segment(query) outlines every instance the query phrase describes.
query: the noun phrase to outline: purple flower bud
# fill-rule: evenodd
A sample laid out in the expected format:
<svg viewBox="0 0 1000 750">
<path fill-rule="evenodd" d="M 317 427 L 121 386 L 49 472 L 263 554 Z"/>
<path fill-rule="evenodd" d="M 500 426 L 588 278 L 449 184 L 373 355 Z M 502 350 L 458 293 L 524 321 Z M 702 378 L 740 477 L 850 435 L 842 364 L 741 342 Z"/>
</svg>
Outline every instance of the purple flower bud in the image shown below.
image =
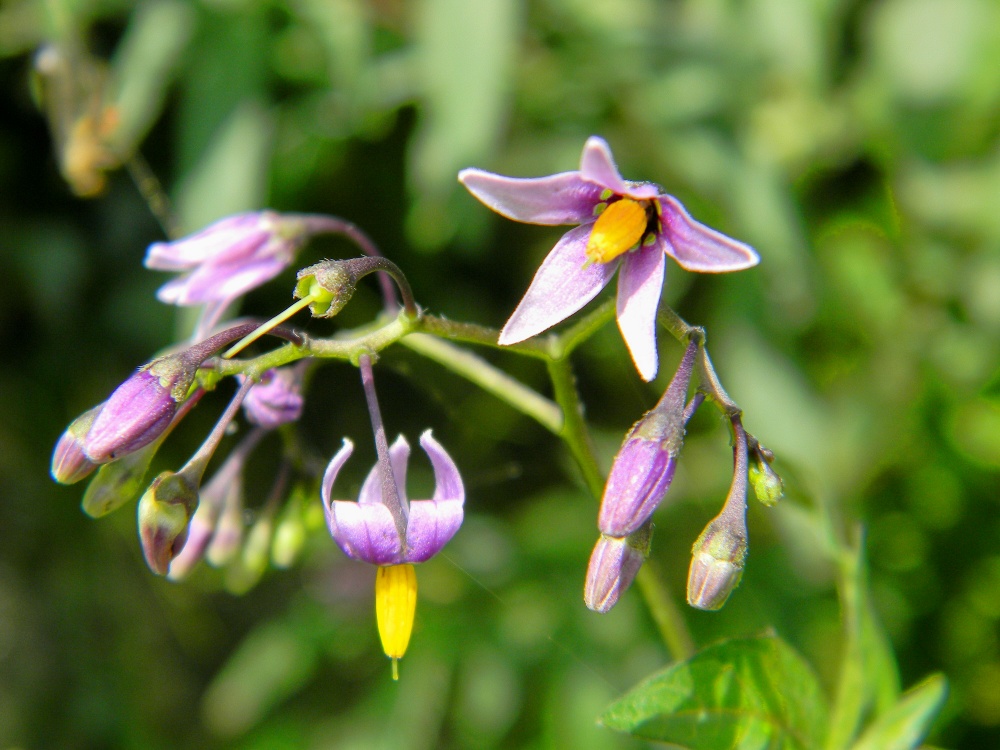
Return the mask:
<svg viewBox="0 0 1000 750">
<path fill-rule="evenodd" d="M 89 410 L 72 422 L 58 441 L 52 457 L 51 474 L 56 481 L 68 485 L 80 481 L 96 469 L 97 465 L 89 459 L 84 450 L 84 441 L 103 405 L 103 403 Z"/>
<path fill-rule="evenodd" d="M 303 369 L 298 366 L 267 370 L 256 385 L 251 389 L 243 403 L 243 408 L 248 421 L 267 429 L 273 429 L 283 424 L 298 420 L 301 415 L 304 401 L 301 394 Z"/>
<path fill-rule="evenodd" d="M 245 213 L 225 218 L 194 234 L 176 241 L 155 243 L 149 247 L 145 261 L 146 267 L 154 270 L 186 272 L 162 287 L 157 295 L 162 302 L 183 306 L 217 302 L 229 302 L 275 277 L 290 265 L 299 249 L 308 236 L 307 223 L 300 217 L 267 211 Z"/>
<path fill-rule="evenodd" d="M 353 444 L 345 438 L 343 446 L 332 459 L 324 476 L 321 492 L 328 528 L 336 543 L 348 557 L 377 565 L 392 565 L 423 562 L 439 552 L 457 531 L 463 521 L 464 488 L 457 468 L 452 460 L 428 430 L 420 437 L 420 444 L 431 461 L 435 479 L 435 489 L 431 499 L 408 502 L 405 492 L 405 480 L 410 447 L 401 435 L 388 452 L 406 518 L 402 536 L 389 509 L 383 502 L 380 466 L 374 467 L 363 484 L 358 502 L 331 499 L 332 487 L 337 475 L 353 450 Z"/>
<path fill-rule="evenodd" d="M 648 412 L 631 428 L 613 462 L 602 499 L 597 526 L 603 534 L 616 537 L 625 537 L 639 529 L 650 517 L 665 496 L 673 478 L 676 467 L 676 459 L 682 445 L 685 423 L 685 401 L 697 346 L 693 341 L 687 348 L 678 370 L 658 404 Z"/>
<path fill-rule="evenodd" d="M 114 391 L 95 420 L 84 442 L 84 451 L 93 463 L 106 463 L 148 445 L 168 429 L 179 405 L 185 400 L 201 359 L 195 360 L 184 353 L 158 358 L 143 367 Z"/>
<path fill-rule="evenodd" d="M 605 613 L 615 606 L 621 595 L 628 589 L 646 558 L 648 554 L 652 534 L 651 525 L 647 524 L 636 533 L 626 538 L 612 537 L 602 534 L 594 548 L 589 562 L 584 591 L 584 600 L 587 608 L 600 613 Z"/>
<path fill-rule="evenodd" d="M 138 525 L 144 556 L 151 570 L 160 576 L 168 573 L 170 563 L 183 547 L 187 536 L 189 523 L 198 503 L 198 489 L 184 474 L 167 471 L 160 474 L 145 492 L 138 505 Z"/>
</svg>

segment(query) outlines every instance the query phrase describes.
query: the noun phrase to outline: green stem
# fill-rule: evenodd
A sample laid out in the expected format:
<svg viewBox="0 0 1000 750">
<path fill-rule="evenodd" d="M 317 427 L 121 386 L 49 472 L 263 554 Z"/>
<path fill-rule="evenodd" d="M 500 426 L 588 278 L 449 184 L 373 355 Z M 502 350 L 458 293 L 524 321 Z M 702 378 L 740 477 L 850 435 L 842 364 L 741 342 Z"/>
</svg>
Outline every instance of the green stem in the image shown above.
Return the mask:
<svg viewBox="0 0 1000 750">
<path fill-rule="evenodd" d="M 608 299 L 593 311 L 583 317 L 576 323 L 560 334 L 552 348 L 554 358 L 563 358 L 567 356 L 581 344 L 591 337 L 615 316 L 615 299 Z"/>
<path fill-rule="evenodd" d="M 465 378 L 538 422 L 547 429 L 557 435 L 562 434 L 563 416 L 559 406 L 505 373 L 477 355 L 441 339 L 425 334 L 412 334 L 403 339 L 400 343 Z"/>
<path fill-rule="evenodd" d="M 498 345 L 499 330 L 476 324 L 458 322 L 424 313 L 421 317 L 416 330 L 442 338 L 481 345 L 545 360 L 550 359 L 551 338 L 536 338 L 510 345 Z"/>
<path fill-rule="evenodd" d="M 694 655 L 695 651 L 694 643 L 680 610 L 670 595 L 659 571 L 652 560 L 647 560 L 637 574 L 636 582 L 665 643 L 674 661 L 682 661 Z"/>
</svg>

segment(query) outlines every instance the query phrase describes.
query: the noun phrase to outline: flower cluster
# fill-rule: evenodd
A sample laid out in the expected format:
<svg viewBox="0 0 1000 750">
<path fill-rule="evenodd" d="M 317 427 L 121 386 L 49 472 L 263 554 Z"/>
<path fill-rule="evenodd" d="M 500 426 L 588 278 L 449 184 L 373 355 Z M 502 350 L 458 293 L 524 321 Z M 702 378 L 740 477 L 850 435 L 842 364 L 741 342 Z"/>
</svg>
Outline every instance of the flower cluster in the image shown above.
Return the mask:
<svg viewBox="0 0 1000 750">
<path fill-rule="evenodd" d="M 435 484 L 431 498 L 410 500 L 405 489 L 410 446 L 402 436 L 389 446 L 374 385 L 374 360 L 378 350 L 413 333 L 434 332 L 447 338 L 475 338 L 478 327 L 452 328 L 444 318 L 421 330 L 426 315 L 416 303 L 404 274 L 353 225 L 335 217 L 262 211 L 225 218 L 189 237 L 151 245 L 144 260 L 147 268 L 181 273 L 158 290 L 161 302 L 202 308 L 193 341 L 140 367 L 105 400 L 73 421 L 55 446 L 51 471 L 56 480 L 70 485 L 94 474 L 84 495 L 83 510 L 97 518 L 137 498 L 139 537 L 150 570 L 180 581 L 202 560 L 224 569 L 228 588 L 241 593 L 256 583 L 269 563 L 287 568 L 305 541 L 310 496 L 319 495 L 327 530 L 346 557 L 374 566 L 376 617 L 384 651 L 392 660 L 393 676 L 410 640 L 416 609 L 416 565 L 431 559 L 458 533 L 464 517 L 465 488 L 456 464 L 428 429 L 418 440 L 431 463 Z M 504 328 L 480 343 L 516 344 L 543 332 L 585 307 L 618 271 L 617 322 L 640 376 L 649 382 L 658 372 L 656 330 L 667 255 L 687 270 L 713 273 L 746 269 L 759 261 L 753 249 L 695 221 L 676 199 L 652 183 L 626 181 L 619 175 L 606 142 L 595 137 L 586 141 L 579 170 L 533 179 L 506 177 L 476 169 L 463 169 L 458 178 L 481 202 L 510 219 L 539 224 L 574 224 L 547 256 Z M 688 346 L 660 401 L 631 427 L 615 457 L 603 492 L 597 525 L 601 533 L 591 556 L 584 588 L 585 605 L 601 613 L 612 608 L 634 579 L 650 551 L 653 516 L 673 481 L 688 419 L 707 397 L 721 405 L 734 431 L 734 476 L 726 505 L 696 542 L 689 575 L 688 601 L 701 609 L 719 608 L 739 581 L 746 550 L 745 504 L 748 481 L 766 504 L 781 496 L 781 482 L 770 466 L 771 454 L 743 430 L 739 411 L 718 384 L 705 351 L 703 331 L 687 326 L 682 332 Z M 304 385 L 310 368 L 322 357 L 346 359 L 359 368 L 379 459 L 362 484 L 357 501 L 334 498 L 334 485 L 355 447 L 346 437 L 320 477 L 301 453 L 290 425 L 300 419 L 305 403 Z M 310 237 L 324 233 L 342 234 L 359 245 L 365 257 L 322 261 L 297 272 L 291 306 L 267 322 L 222 322 L 244 294 L 284 272 Z M 162 471 L 149 483 L 146 478 L 159 446 L 203 396 L 232 375 L 239 390 L 200 447 L 180 469 Z M 307 308 L 314 318 L 333 318 L 350 302 L 360 279 L 377 272 L 387 313 L 355 339 L 314 339 L 280 324 Z M 282 438 L 279 470 L 272 489 L 247 526 L 243 474 L 256 451 L 273 432 Z M 515 382 L 489 364 L 453 349 L 443 356 L 436 357 L 498 394 Z M 242 408 L 249 428 L 203 486 L 209 464 Z M 267 332 L 286 340 L 286 346 L 246 360 L 232 358 Z M 544 406 L 556 426 L 575 404 L 564 400 L 557 406 L 531 391 L 527 400 Z M 696 368 L 700 387 L 688 399 Z"/>
</svg>

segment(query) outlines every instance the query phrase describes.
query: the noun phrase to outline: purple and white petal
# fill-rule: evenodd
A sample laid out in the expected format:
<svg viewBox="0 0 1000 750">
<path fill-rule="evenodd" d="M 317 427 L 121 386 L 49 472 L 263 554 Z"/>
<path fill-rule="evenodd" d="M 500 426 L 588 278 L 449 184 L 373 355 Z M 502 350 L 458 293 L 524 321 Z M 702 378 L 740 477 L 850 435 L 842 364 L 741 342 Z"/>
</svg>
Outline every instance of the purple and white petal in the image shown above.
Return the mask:
<svg viewBox="0 0 1000 750">
<path fill-rule="evenodd" d="M 658 368 L 658 356 L 655 333 L 656 327 L 656 316 L 664 279 L 665 261 L 662 243 L 658 240 L 651 246 L 643 246 L 625 256 L 618 279 L 617 310 L 618 325 L 641 377 L 648 382 L 654 379 Z"/>
<path fill-rule="evenodd" d="M 581 157 L 580 173 L 584 178 L 611 190 L 618 195 L 624 194 L 628 186 L 621 176 L 614 162 L 610 147 L 604 139 L 597 136 L 591 136 L 585 143 Z"/>
<path fill-rule="evenodd" d="M 460 474 L 456 465 L 444 448 L 434 439 L 430 430 L 426 430 L 420 437 L 420 444 L 431 461 L 435 479 L 435 487 L 432 499 L 436 501 L 449 500 L 457 500 L 463 504 L 465 495 L 464 488 Z"/>
<path fill-rule="evenodd" d="M 404 437 L 400 435 L 389 449 L 390 461 L 399 496 L 405 512 L 407 505 L 407 496 L 405 491 L 408 461 L 410 453 L 410 446 Z M 376 463 L 365 479 L 359 494 L 359 503 L 364 505 L 371 504 L 384 504 L 381 486 L 381 475 L 379 463 Z"/>
<path fill-rule="evenodd" d="M 466 169 L 459 172 L 458 179 L 475 197 L 488 207 L 506 217 L 520 222 L 547 225 L 574 224 L 592 220 L 594 207 L 601 199 L 602 186 L 583 179 L 579 172 L 566 172 L 539 178 L 512 178 L 477 169 Z"/>
<path fill-rule="evenodd" d="M 389 565 L 401 562 L 403 551 L 403 544 L 393 518 L 387 507 L 379 503 L 362 505 L 352 501 L 334 501 L 330 506 L 327 516 L 328 528 L 335 542 L 348 557 L 377 565 Z"/>
<path fill-rule="evenodd" d="M 618 265 L 618 260 L 606 264 L 588 263 L 585 250 L 593 224 L 586 224 L 567 231 L 542 263 L 525 295 L 500 333 L 498 343 L 502 345 L 517 343 L 548 329 L 581 309 L 597 295 L 611 279 Z"/>
<path fill-rule="evenodd" d="M 341 447 L 328 464 L 324 474 L 321 486 L 321 497 L 329 522 L 329 507 L 331 503 L 332 487 L 340 470 L 353 452 L 353 442 L 344 437 Z"/>
<path fill-rule="evenodd" d="M 406 550 L 402 562 L 413 563 L 423 562 L 439 552 L 460 528 L 464 516 L 462 500 L 423 500 L 411 502 L 406 534 Z"/>
<path fill-rule="evenodd" d="M 717 273 L 741 270 L 754 266 L 760 261 L 759 256 L 753 248 L 729 237 L 694 220 L 679 201 L 668 195 L 660 195 L 659 200 L 662 211 L 663 231 L 661 235 L 667 243 L 666 252 L 686 270 L 707 273 Z"/>
</svg>

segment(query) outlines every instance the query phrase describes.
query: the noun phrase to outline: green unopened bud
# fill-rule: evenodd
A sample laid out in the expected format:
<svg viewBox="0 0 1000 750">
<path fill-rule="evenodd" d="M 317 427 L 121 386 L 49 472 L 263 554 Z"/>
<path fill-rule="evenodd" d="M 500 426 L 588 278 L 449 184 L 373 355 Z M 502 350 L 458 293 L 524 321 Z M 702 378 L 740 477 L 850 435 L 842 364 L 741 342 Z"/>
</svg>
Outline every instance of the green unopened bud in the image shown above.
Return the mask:
<svg viewBox="0 0 1000 750">
<path fill-rule="evenodd" d="M 276 568 L 286 569 L 293 565 L 304 546 L 307 535 L 302 512 L 302 508 L 297 496 L 291 499 L 282 513 L 275 528 L 271 551 L 271 561 Z"/>
<path fill-rule="evenodd" d="M 94 518 L 99 518 L 136 499 L 142 492 L 149 467 L 153 457 L 161 444 L 161 440 L 155 442 L 112 463 L 102 465 L 87 487 L 82 502 L 82 508 L 86 514 Z"/>
<path fill-rule="evenodd" d="M 758 461 L 750 465 L 748 469 L 748 477 L 758 500 L 766 506 L 772 506 L 783 497 L 784 493 L 783 483 L 779 475 L 774 471 L 766 460 L 760 459 Z"/>
<path fill-rule="evenodd" d="M 267 569 L 274 525 L 272 516 L 265 512 L 249 530 L 241 555 L 226 569 L 225 584 L 230 592 L 239 595 L 244 594 L 257 584 Z"/>
<path fill-rule="evenodd" d="M 189 523 L 198 503 L 198 488 L 184 474 L 167 471 L 157 477 L 140 499 L 138 507 L 138 525 L 144 556 L 150 568 L 159 575 L 166 575 L 171 561 L 182 548 L 186 539 Z"/>
<path fill-rule="evenodd" d="M 296 299 L 311 299 L 309 307 L 312 317 L 329 318 L 339 313 L 352 297 L 356 288 L 357 278 L 345 261 L 336 261 L 326 260 L 298 272 L 296 285 L 293 294 Z"/>
<path fill-rule="evenodd" d="M 687 601 L 693 607 L 704 610 L 717 610 L 722 607 L 741 579 L 747 550 L 747 542 L 745 524 L 721 514 L 706 527 L 693 546 L 687 586 Z"/>
</svg>

